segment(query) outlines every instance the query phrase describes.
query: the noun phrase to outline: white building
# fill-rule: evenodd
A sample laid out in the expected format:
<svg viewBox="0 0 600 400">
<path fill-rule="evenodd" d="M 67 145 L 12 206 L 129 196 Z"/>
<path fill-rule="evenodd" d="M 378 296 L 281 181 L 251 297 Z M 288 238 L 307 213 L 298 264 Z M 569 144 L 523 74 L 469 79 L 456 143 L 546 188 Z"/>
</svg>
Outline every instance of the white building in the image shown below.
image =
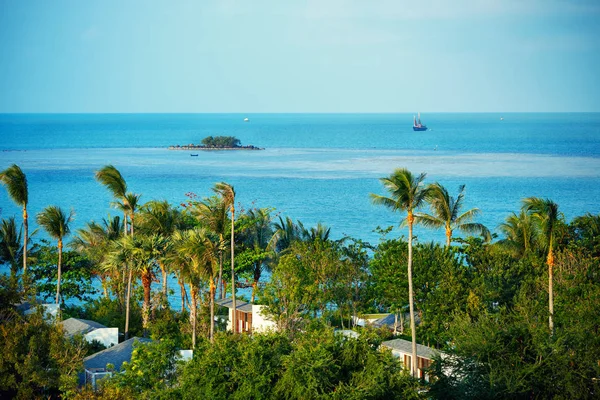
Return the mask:
<svg viewBox="0 0 600 400">
<path fill-rule="evenodd" d="M 391 350 L 393 357 L 400 358 L 405 368 L 410 370 L 412 367 L 411 358 L 412 360 L 412 343 L 409 341 L 401 339 L 395 339 L 393 340 L 381 342 L 381 347 Z M 417 344 L 417 377 L 429 381 L 429 377 L 425 370 L 431 366 L 433 359 L 436 355 L 443 355 L 440 351 L 423 345 Z"/>
<path fill-rule="evenodd" d="M 237 323 L 236 332 L 263 332 L 276 329 L 276 324 L 265 314 L 265 306 L 249 303 L 236 299 L 236 309 Z M 232 330 L 233 311 L 233 306 L 231 298 L 227 298 L 223 299 L 215 300 L 215 304 L 225 307 L 229 309 L 227 327 L 228 330 Z"/>
<path fill-rule="evenodd" d="M 77 334 L 80 334 L 90 343 L 95 340 L 101 343 L 107 348 L 118 344 L 118 328 L 109 328 L 101 324 L 94 321 L 74 318 L 69 318 L 69 319 L 62 321 L 61 324 L 67 336 L 73 336 Z"/>
</svg>

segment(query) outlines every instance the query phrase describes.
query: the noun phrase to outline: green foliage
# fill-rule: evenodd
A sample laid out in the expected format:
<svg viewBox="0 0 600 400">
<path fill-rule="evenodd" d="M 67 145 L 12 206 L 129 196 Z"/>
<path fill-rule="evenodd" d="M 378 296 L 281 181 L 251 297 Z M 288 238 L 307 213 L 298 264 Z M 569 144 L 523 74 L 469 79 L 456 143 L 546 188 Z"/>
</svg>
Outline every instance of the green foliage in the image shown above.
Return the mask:
<svg viewBox="0 0 600 400">
<path fill-rule="evenodd" d="M 97 292 L 92 283 L 93 278 L 91 264 L 87 258 L 74 251 L 64 251 L 62 261 L 61 292 L 62 300 L 75 299 L 86 302 L 91 301 Z M 58 254 L 55 246 L 49 245 L 51 244 L 44 239 L 34 255 L 37 260 L 36 264 L 29 268 L 29 273 L 36 285 L 38 295 L 45 299 L 52 298 L 56 291 L 57 269 Z"/>
<path fill-rule="evenodd" d="M 156 341 L 149 343 L 141 343 L 136 341 L 134 344 L 131 361 L 124 363 L 121 369 L 121 373 L 115 374 L 104 384 L 104 387 L 111 387 L 125 389 L 138 398 L 160 398 L 167 393 L 170 389 L 171 384 L 175 381 L 177 369 L 176 370 L 178 352 L 174 342 L 166 339 L 160 341 Z"/>
<path fill-rule="evenodd" d="M 86 354 L 86 347 L 80 338 L 66 339 L 60 326 L 47 323 L 39 312 L 26 318 L 14 312 L 4 312 L 0 317 L 0 384 L 0 397 L 24 399 L 37 398 L 56 398 L 60 396 L 67 397 L 74 393 L 77 385 L 77 373 L 81 370 L 83 358 Z"/>
<path fill-rule="evenodd" d="M 209 136 L 201 140 L 201 144 L 206 147 L 211 148 L 231 148 L 240 147 L 241 143 L 240 140 L 232 136 L 220 136 L 212 137 L 214 136 Z"/>
</svg>

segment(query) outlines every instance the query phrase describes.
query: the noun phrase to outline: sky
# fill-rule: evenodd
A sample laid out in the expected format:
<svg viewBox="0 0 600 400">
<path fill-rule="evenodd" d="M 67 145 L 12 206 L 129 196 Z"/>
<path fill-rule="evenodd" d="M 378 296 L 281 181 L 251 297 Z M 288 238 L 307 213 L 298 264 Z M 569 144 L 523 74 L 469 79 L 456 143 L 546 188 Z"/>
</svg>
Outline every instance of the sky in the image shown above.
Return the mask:
<svg viewBox="0 0 600 400">
<path fill-rule="evenodd" d="M 0 113 L 168 113 L 395 112 L 600 112 L 600 0 L 291 0 L 281 1 L 187 0 L 96 0 L 0 0 Z"/>
</svg>

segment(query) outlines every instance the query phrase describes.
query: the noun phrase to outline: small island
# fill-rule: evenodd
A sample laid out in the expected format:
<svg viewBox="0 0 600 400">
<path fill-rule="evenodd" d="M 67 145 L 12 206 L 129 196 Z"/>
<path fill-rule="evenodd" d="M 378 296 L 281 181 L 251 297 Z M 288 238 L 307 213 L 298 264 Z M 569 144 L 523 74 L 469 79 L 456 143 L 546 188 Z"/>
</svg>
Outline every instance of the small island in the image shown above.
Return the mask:
<svg viewBox="0 0 600 400">
<path fill-rule="evenodd" d="M 265 150 L 261 148 L 251 145 L 242 146 L 240 140 L 232 136 L 208 136 L 201 141 L 201 144 L 195 145 L 196 144 L 181 145 L 169 146 L 168 150 Z"/>
</svg>

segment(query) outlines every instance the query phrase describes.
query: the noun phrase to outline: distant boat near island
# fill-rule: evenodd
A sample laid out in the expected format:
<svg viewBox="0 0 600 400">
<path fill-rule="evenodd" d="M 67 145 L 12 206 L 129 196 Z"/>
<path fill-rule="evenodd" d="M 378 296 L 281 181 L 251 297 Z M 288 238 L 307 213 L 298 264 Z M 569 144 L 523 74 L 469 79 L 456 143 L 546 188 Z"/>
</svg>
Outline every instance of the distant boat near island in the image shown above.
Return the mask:
<svg viewBox="0 0 600 400">
<path fill-rule="evenodd" d="M 420 113 L 418 113 L 418 117 L 413 116 L 413 130 L 416 131 L 425 131 L 428 129 L 426 125 L 422 124 L 421 120 L 420 119 Z"/>
<path fill-rule="evenodd" d="M 249 122 L 249 118 L 245 117 L 247 118 L 244 118 L 244 122 Z"/>
</svg>

